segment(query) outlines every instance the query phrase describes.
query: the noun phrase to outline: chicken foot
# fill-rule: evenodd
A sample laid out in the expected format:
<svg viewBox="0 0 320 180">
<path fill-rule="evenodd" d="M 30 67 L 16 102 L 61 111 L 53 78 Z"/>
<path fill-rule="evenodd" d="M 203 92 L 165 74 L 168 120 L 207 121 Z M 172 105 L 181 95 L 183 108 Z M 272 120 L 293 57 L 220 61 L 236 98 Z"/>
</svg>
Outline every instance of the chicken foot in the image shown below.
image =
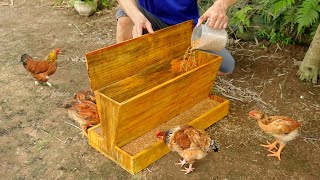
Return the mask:
<svg viewBox="0 0 320 180">
<path fill-rule="evenodd" d="M 181 171 L 185 171 L 185 174 L 187 174 L 193 171 L 195 168 L 192 168 L 192 164 L 189 164 L 189 167 L 184 169 L 185 170 L 181 170 Z"/>
<path fill-rule="evenodd" d="M 285 145 L 285 143 L 280 143 L 280 146 L 277 152 L 276 152 L 269 150 L 272 154 L 268 154 L 268 156 L 273 156 L 278 158 L 278 160 L 281 160 L 280 156 L 281 154 L 281 152 Z"/>
<path fill-rule="evenodd" d="M 267 150 L 271 151 L 273 149 L 279 149 L 277 147 L 278 141 L 276 138 L 275 142 L 274 142 L 270 144 L 267 140 L 268 145 L 265 145 L 261 144 L 262 147 L 270 148 Z"/>
<path fill-rule="evenodd" d="M 86 121 L 86 125 L 80 125 L 82 130 L 82 137 L 86 136 L 87 138 L 88 136 L 87 130 L 88 128 L 93 126 L 91 122 L 87 120 L 84 121 Z"/>
<path fill-rule="evenodd" d="M 186 161 L 185 159 L 181 160 L 179 158 L 180 163 L 175 163 L 176 165 L 180 165 L 181 168 L 183 166 L 188 163 Z"/>
<path fill-rule="evenodd" d="M 84 125 L 80 125 L 82 130 L 82 137 L 86 136 L 87 138 L 88 136 L 88 135 L 87 131 L 88 127 Z"/>
<path fill-rule="evenodd" d="M 44 82 L 50 87 L 52 87 L 51 83 L 48 82 Z M 40 83 L 38 81 L 34 81 L 35 85 L 39 85 Z"/>
</svg>

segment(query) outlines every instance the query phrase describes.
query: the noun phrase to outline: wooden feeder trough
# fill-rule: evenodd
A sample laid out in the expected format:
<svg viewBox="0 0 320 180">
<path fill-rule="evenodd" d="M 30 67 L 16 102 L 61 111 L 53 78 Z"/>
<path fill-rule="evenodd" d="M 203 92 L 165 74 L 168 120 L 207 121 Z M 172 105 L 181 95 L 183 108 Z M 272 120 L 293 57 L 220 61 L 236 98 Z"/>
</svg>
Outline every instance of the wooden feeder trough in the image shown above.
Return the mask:
<svg viewBox="0 0 320 180">
<path fill-rule="evenodd" d="M 190 39 L 193 28 L 193 21 L 189 21 L 157 31 L 152 35 L 150 34 L 91 52 L 86 54 L 88 72 L 90 80 L 91 89 L 95 92 L 98 110 L 101 121 L 100 125 L 90 128 L 88 132 L 89 144 L 132 174 L 136 173 L 147 167 L 170 151 L 163 142 L 156 140 L 154 131 L 159 130 L 165 130 L 177 125 L 189 124 L 198 128 L 205 129 L 228 114 L 229 108 L 229 101 L 216 96 L 209 96 L 212 87 L 222 60 L 220 56 L 198 51 L 195 54 L 197 65 L 194 69 L 184 73 L 180 72 L 180 62 L 191 43 Z"/>
</svg>

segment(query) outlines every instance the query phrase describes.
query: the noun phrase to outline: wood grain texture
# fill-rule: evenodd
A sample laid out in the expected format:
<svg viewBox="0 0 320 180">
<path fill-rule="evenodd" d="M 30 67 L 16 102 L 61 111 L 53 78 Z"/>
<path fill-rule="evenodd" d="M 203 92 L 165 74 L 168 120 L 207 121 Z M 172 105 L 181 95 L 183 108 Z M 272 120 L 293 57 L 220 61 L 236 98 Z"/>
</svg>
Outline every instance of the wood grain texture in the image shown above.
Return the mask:
<svg viewBox="0 0 320 180">
<path fill-rule="evenodd" d="M 100 120 L 100 122 L 102 130 L 106 148 L 107 151 L 112 151 L 113 149 L 114 144 L 115 140 L 119 121 L 117 120 L 120 113 L 119 114 L 119 109 L 120 105 L 116 102 L 111 99 L 100 93 L 95 93 L 96 95 L 97 108 L 99 112 Z"/>
<path fill-rule="evenodd" d="M 182 112 L 196 104 L 207 97 L 209 94 L 215 79 L 215 75 L 219 68 L 220 62 L 221 59 L 217 58 L 195 69 L 170 80 L 168 80 L 164 83 L 158 85 L 122 103 L 118 121 L 119 125 L 117 130 L 116 141 L 116 145 L 121 146 L 140 136 L 170 119 L 174 116 Z M 153 79 L 153 81 L 161 80 L 161 77 Z M 206 53 L 200 52 L 198 54 L 204 54 Z"/>
<path fill-rule="evenodd" d="M 106 47 L 86 54 L 86 59 L 87 69 L 90 81 L 91 88 L 93 91 L 101 88 L 108 84 L 119 81 L 135 74 L 136 74 L 146 67 L 155 64 L 160 63 L 167 60 L 176 58 L 176 57 L 181 55 L 190 45 L 190 39 L 193 28 L 193 21 L 189 21 L 157 31 L 153 34 L 146 34 L 139 38 L 133 39 L 117 44 Z"/>
</svg>

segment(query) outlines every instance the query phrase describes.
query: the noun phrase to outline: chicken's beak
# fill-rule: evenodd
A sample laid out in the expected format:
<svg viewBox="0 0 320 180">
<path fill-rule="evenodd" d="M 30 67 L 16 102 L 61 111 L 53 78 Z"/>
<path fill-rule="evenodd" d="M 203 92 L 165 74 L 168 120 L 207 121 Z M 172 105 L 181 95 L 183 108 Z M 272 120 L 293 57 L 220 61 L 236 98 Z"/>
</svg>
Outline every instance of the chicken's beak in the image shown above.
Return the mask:
<svg viewBox="0 0 320 180">
<path fill-rule="evenodd" d="M 159 140 L 163 140 L 163 136 L 157 136 L 155 137 Z"/>
<path fill-rule="evenodd" d="M 248 113 L 249 117 L 254 117 L 254 115 L 255 113 L 251 111 Z"/>
</svg>

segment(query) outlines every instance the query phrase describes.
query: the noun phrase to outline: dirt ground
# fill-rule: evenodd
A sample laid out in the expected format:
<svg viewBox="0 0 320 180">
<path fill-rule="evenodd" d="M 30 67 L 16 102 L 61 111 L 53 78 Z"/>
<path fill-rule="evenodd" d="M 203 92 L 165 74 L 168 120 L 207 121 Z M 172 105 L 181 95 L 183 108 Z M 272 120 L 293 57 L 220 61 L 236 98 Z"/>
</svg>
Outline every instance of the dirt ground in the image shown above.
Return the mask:
<svg viewBox="0 0 320 180">
<path fill-rule="evenodd" d="M 316 179 L 320 179 L 320 86 L 309 83 L 299 81 L 295 74 L 298 68 L 293 60 L 302 60 L 307 48 L 295 45 L 285 47 L 260 43 L 259 45 L 246 42 L 228 47 L 236 59 L 236 69 L 232 75 L 225 77 L 219 77 L 213 92 L 230 99 L 231 103 L 230 114 L 206 130 L 221 143 L 222 147 L 220 152 L 211 154 L 194 164 L 195 171 L 185 176 L 174 163 L 179 159 L 178 154 L 170 153 L 148 167 L 149 171 L 145 170 L 133 176 L 88 145 L 86 138 L 82 138 L 76 123 L 68 118 L 66 110 L 60 106 L 64 101 L 72 96 L 77 91 L 89 89 L 88 79 L 84 57 L 84 53 L 115 43 L 115 23 L 114 15 L 115 9 L 105 9 L 88 18 L 79 16 L 72 8 L 64 7 L 53 7 L 54 2 L 49 0 L 36 0 L 32 1 L 14 0 L 14 6 L 0 6 L 0 61 L 1 65 L 0 84 L 0 156 L 1 162 L 0 169 L 1 179 L 183 179 Z M 255 122 L 247 117 L 249 111 L 256 108 L 261 109 L 271 115 L 285 115 L 298 120 L 302 123 L 301 136 L 288 144 L 283 151 L 281 162 L 273 157 L 267 157 L 268 151 L 259 145 L 273 140 L 273 138 L 261 132 Z M 20 62 L 21 54 L 28 53 L 35 57 L 43 57 L 52 49 L 60 47 L 63 53 L 58 60 L 58 71 L 49 79 L 54 87 L 42 86 L 36 86 L 32 78 L 25 70 Z M 11 2 L 5 0 L 0 2 Z"/>
</svg>

